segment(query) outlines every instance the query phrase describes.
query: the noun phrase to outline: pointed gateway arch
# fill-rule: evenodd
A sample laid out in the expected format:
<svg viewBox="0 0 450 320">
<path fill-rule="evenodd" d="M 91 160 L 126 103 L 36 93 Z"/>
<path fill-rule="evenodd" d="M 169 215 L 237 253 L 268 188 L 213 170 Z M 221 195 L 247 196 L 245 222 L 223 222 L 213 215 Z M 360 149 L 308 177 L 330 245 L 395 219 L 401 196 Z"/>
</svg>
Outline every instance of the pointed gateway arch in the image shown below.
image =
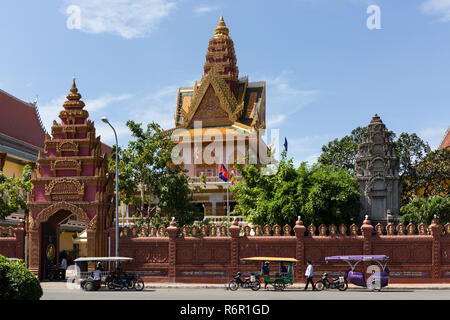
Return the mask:
<svg viewBox="0 0 450 320">
<path fill-rule="evenodd" d="M 39 177 L 34 176 L 32 180 L 33 190 L 28 200 L 29 214 L 27 221 L 27 227 L 29 246 L 29 269 L 41 279 L 45 277 L 45 270 L 47 263 L 55 263 L 58 259 L 58 250 L 59 224 L 64 220 L 73 215 L 86 225 L 88 256 L 107 256 L 107 231 L 112 222 L 113 208 L 112 200 L 113 196 L 113 177 L 109 175 L 107 164 L 107 155 L 103 152 L 100 137 L 96 137 L 94 123 L 88 119 L 89 113 L 83 109 L 85 105 L 76 87 L 75 80 L 59 115 L 61 123 L 53 122 L 52 131 L 53 138 L 46 134 L 44 156 L 40 154 L 38 158 Z"/>
</svg>

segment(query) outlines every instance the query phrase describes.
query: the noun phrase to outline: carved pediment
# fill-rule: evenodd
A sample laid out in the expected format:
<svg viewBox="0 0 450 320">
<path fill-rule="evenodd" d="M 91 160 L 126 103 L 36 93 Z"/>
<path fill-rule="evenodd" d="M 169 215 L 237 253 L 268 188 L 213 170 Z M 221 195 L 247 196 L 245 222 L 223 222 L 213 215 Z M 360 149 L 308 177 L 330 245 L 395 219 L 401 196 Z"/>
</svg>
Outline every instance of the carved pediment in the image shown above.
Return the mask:
<svg viewBox="0 0 450 320">
<path fill-rule="evenodd" d="M 50 166 L 51 171 L 56 175 L 56 171 L 59 170 L 75 170 L 77 173 L 77 175 L 80 175 L 81 171 L 81 162 L 78 160 L 64 159 L 60 159 L 62 160 L 57 160 L 51 161 Z"/>
<path fill-rule="evenodd" d="M 62 152 L 72 152 L 75 154 L 73 155 L 78 155 L 79 150 L 79 146 L 77 142 L 69 141 L 62 141 L 64 142 L 59 142 L 56 146 L 56 151 L 59 156 L 61 156 Z"/>
<path fill-rule="evenodd" d="M 47 200 L 52 201 L 57 200 L 77 200 L 81 201 L 84 196 L 84 184 L 74 179 L 65 178 L 61 179 L 56 179 L 50 182 L 49 184 L 45 185 L 45 193 Z"/>
<path fill-rule="evenodd" d="M 212 113 L 214 108 L 210 106 L 213 99 L 217 99 L 218 104 L 216 107 L 215 111 L 220 112 L 225 112 L 230 122 L 232 123 L 236 121 L 238 116 L 235 112 L 238 108 L 236 99 L 227 85 L 224 79 L 218 74 L 213 67 L 202 79 L 201 85 L 199 87 L 195 92 L 189 109 L 186 113 L 182 109 L 183 122 L 185 127 L 189 127 L 194 119 L 192 119 L 201 105 L 204 110 L 200 112 L 208 112 Z M 216 97 L 212 97 L 213 94 Z"/>
</svg>

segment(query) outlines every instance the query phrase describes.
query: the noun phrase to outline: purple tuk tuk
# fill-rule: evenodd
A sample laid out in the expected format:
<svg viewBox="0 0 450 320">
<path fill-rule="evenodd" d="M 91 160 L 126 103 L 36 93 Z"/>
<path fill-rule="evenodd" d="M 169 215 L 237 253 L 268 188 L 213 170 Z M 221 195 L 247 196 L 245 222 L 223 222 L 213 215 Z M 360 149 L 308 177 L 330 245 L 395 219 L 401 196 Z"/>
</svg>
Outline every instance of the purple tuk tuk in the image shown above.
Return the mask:
<svg viewBox="0 0 450 320">
<path fill-rule="evenodd" d="M 387 261 L 389 257 L 385 255 L 349 255 L 347 256 L 335 256 L 325 257 L 326 264 L 329 261 L 344 261 L 349 264 L 350 268 L 346 273 L 346 277 L 352 284 L 363 287 L 366 287 L 374 291 L 381 291 L 381 288 L 387 286 L 389 281 L 389 270 L 387 267 Z M 366 280 L 364 272 L 355 271 L 356 266 L 360 263 L 365 261 L 373 261 L 378 264 L 373 264 L 366 269 L 367 273 L 372 273 Z"/>
</svg>

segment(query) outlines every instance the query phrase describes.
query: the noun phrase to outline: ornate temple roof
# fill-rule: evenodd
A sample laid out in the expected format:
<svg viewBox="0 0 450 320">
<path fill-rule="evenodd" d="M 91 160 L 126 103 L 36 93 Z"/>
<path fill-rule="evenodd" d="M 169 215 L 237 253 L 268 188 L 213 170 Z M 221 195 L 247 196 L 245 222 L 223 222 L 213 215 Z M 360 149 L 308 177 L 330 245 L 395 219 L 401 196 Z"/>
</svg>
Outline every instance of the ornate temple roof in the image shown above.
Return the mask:
<svg viewBox="0 0 450 320">
<path fill-rule="evenodd" d="M 11 155 L 31 161 L 36 161 L 38 152 L 43 150 L 44 144 L 44 140 L 46 132 L 42 124 L 35 104 L 25 102 L 0 89 L 0 151 L 5 152 Z"/>
<path fill-rule="evenodd" d="M 215 29 L 214 35 L 209 41 L 204 68 L 204 74 L 201 81 L 197 82 L 191 87 L 179 87 L 175 115 L 175 127 L 192 127 L 192 123 L 198 113 L 203 113 L 198 119 L 203 119 L 203 126 L 207 127 L 218 126 L 229 126 L 233 124 L 246 128 L 265 128 L 265 81 L 255 82 L 249 82 L 248 77 L 238 78 L 239 72 L 237 67 L 233 41 L 229 35 L 229 31 L 221 15 L 218 25 Z M 214 100 L 216 96 L 221 108 L 214 108 Z M 200 104 L 208 104 L 207 99 L 210 105 L 205 107 L 200 111 Z M 217 114 L 217 123 L 212 119 Z M 224 120 L 227 116 L 229 121 Z"/>
<path fill-rule="evenodd" d="M 439 145 L 438 149 L 450 148 L 450 127 L 449 127 L 446 132 L 446 134 L 443 139 L 440 145 Z"/>
</svg>

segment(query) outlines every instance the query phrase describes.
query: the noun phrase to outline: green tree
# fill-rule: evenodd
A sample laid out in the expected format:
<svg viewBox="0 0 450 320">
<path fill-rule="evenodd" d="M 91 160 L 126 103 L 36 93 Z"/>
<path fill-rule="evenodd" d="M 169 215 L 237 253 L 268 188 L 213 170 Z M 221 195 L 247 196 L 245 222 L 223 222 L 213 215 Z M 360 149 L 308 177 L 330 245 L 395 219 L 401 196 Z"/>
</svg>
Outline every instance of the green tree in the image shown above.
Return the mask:
<svg viewBox="0 0 450 320">
<path fill-rule="evenodd" d="M 404 177 L 405 182 L 403 186 L 402 201 L 405 204 L 412 200 L 416 196 L 427 198 L 436 195 L 447 196 L 449 195 L 450 181 L 450 149 L 439 149 L 430 153 L 421 161 L 414 165 L 412 169 Z"/>
<path fill-rule="evenodd" d="M 406 224 L 410 222 L 414 223 L 416 226 L 420 223 L 424 223 L 427 225 L 429 225 L 435 215 L 440 219 L 440 223 L 444 224 L 450 221 L 450 196 L 442 196 L 436 195 L 430 197 L 427 199 L 417 197 L 415 198 L 405 206 L 401 207 L 400 211 L 402 215 L 400 219 L 402 223 Z"/>
<path fill-rule="evenodd" d="M 146 130 L 142 129 L 141 124 L 133 121 L 127 121 L 127 125 L 135 139 L 129 142 L 127 148 L 118 150 L 119 154 L 119 189 L 120 201 L 134 206 L 141 217 L 149 219 L 160 217 L 166 222 L 173 216 L 180 223 L 187 223 L 196 219 L 199 215 L 198 209 L 191 203 L 192 195 L 184 169 L 178 165 L 174 165 L 171 160 L 171 156 L 174 143 L 158 124 L 154 123 L 148 124 Z M 111 169 L 115 168 L 115 148 L 109 163 Z"/>
<path fill-rule="evenodd" d="M 30 192 L 32 187 L 31 181 L 31 167 L 28 165 L 26 165 L 23 170 L 23 174 L 21 178 L 10 178 L 5 176 L 1 170 L 0 173 L 0 219 L 3 219 L 15 212 L 22 210 L 24 210 L 27 215 L 28 209 L 26 201 L 26 194 Z"/>
<path fill-rule="evenodd" d="M 302 220 L 307 224 L 313 223 L 317 225 L 322 223 L 329 224 L 333 223 L 337 224 L 353 222 L 359 215 L 359 196 L 358 185 L 346 169 L 339 168 L 331 165 L 327 166 L 319 164 L 309 167 L 303 162 L 297 169 L 293 166 L 292 159 L 281 158 L 275 175 L 263 175 L 259 169 L 251 164 L 240 170 L 244 179 L 240 180 L 232 190 L 235 194 L 237 202 L 233 214 L 245 216 L 247 220 L 255 224 L 263 225 L 267 224 L 272 225 L 277 224 L 281 226 L 285 224 L 294 225 L 298 215 L 302 215 Z"/>
<path fill-rule="evenodd" d="M 344 137 L 340 139 L 335 139 L 322 146 L 322 154 L 318 157 L 318 162 L 324 165 L 333 165 L 344 168 L 352 172 L 353 172 L 356 159 L 358 151 L 358 146 L 362 141 L 362 136 L 366 129 L 366 127 L 357 127 L 356 129 L 352 130 L 351 134 Z"/>
</svg>

